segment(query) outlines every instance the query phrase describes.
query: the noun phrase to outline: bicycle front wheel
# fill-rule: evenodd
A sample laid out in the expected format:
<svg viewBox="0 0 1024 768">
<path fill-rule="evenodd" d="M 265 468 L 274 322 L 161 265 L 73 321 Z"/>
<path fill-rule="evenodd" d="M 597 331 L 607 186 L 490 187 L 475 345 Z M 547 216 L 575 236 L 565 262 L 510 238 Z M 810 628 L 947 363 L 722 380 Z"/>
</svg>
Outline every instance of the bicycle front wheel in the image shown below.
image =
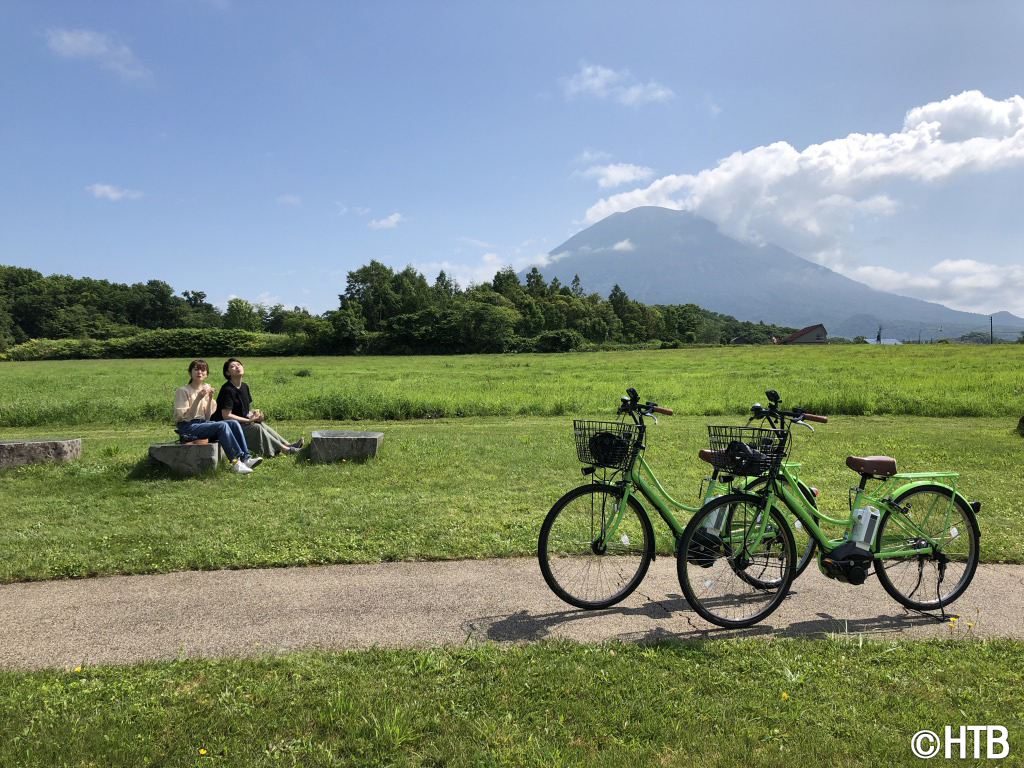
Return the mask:
<svg viewBox="0 0 1024 768">
<path fill-rule="evenodd" d="M 547 515 L 541 527 L 538 545 L 539 566 L 546 583 L 559 598 L 576 607 L 587 609 L 607 608 L 621 601 L 634 591 L 646 574 L 654 553 L 654 534 L 648 515 L 634 497 L 623 507 L 621 489 L 597 484 L 574 489 L 557 501 Z"/>
<path fill-rule="evenodd" d="M 884 589 L 896 600 L 907 607 L 919 610 L 936 610 L 956 600 L 969 586 L 977 567 L 979 556 L 979 531 L 974 513 L 945 486 L 929 485 L 912 488 L 893 500 L 893 507 L 899 507 L 899 511 L 887 510 L 881 519 L 876 540 L 875 570 Z M 929 546 L 922 534 L 926 534 L 938 544 L 926 554 L 899 555 L 899 550 L 920 549 Z"/>
<path fill-rule="evenodd" d="M 783 515 L 773 506 L 767 524 L 763 523 L 764 499 L 744 494 L 732 494 L 719 498 L 702 508 L 689 522 L 680 541 L 677 553 L 677 572 L 682 590 L 691 607 L 709 622 L 728 628 L 746 627 L 761 621 L 773 612 L 785 597 L 795 574 L 795 546 L 792 534 Z"/>
<path fill-rule="evenodd" d="M 816 542 L 802 522 L 786 504 L 785 509 L 791 532 L 793 534 L 797 559 L 794 577 L 799 577 L 808 566 L 815 558 Z M 817 509 L 817 500 L 810 488 L 803 481 L 798 481 L 797 485 L 801 493 L 811 507 Z M 758 493 L 767 481 L 766 477 L 761 477 L 747 484 L 742 490 L 746 493 Z M 818 515 L 812 515 L 812 519 L 818 524 Z"/>
</svg>

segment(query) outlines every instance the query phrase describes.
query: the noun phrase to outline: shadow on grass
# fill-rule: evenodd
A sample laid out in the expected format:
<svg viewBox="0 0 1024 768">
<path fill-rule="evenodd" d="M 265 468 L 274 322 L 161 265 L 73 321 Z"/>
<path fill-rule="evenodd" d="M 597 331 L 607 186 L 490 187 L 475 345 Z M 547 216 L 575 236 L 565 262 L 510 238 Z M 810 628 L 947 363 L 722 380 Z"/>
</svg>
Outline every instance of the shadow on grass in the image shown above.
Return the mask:
<svg viewBox="0 0 1024 768">
<path fill-rule="evenodd" d="M 213 477 L 218 472 L 218 468 L 214 468 L 195 474 L 188 474 L 175 470 L 169 466 L 150 461 L 147 457 L 134 464 L 126 476 L 126 480 L 136 482 L 183 481 Z"/>
</svg>

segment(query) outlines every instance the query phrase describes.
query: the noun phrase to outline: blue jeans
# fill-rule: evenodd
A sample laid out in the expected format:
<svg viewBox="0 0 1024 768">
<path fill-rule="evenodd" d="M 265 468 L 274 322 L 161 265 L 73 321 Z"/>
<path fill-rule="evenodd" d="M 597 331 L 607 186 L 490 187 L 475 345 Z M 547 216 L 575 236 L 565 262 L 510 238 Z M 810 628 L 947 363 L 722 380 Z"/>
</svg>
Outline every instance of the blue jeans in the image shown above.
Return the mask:
<svg viewBox="0 0 1024 768">
<path fill-rule="evenodd" d="M 176 431 L 182 436 L 186 436 L 218 442 L 229 459 L 233 461 L 239 458 L 248 459 L 250 456 L 240 423 L 234 420 L 222 421 L 207 421 L 202 419 L 185 422 L 179 422 L 176 426 Z"/>
</svg>

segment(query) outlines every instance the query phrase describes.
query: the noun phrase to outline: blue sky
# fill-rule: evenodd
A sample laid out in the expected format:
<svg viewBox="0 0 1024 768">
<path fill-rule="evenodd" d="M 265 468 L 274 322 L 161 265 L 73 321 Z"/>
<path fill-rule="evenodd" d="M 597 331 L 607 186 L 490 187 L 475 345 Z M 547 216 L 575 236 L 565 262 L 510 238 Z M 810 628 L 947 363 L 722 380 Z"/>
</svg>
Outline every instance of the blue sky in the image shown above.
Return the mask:
<svg viewBox="0 0 1024 768">
<path fill-rule="evenodd" d="M 443 268 L 464 284 L 490 279 L 501 266 L 542 264 L 563 240 L 609 213 L 649 203 L 684 208 L 714 220 L 725 233 L 757 242 L 772 242 L 873 286 L 971 311 L 1024 313 L 1024 219 L 1019 212 L 1024 184 L 1024 4 L 1017 2 L 622 2 L 335 2 L 211 0 L 6 0 L 0 7 L 0 163 L 0 263 L 129 283 L 157 278 L 180 290 L 202 290 L 221 307 L 233 296 L 319 311 L 335 308 L 348 272 L 375 258 L 398 269 L 411 263 L 431 280 Z"/>
</svg>

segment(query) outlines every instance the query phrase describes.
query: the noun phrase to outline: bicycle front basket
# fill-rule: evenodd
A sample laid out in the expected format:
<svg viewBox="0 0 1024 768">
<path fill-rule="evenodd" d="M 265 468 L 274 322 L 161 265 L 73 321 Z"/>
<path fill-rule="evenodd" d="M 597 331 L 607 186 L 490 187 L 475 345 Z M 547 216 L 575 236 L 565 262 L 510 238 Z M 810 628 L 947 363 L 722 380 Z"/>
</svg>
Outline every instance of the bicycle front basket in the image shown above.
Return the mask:
<svg viewBox="0 0 1024 768">
<path fill-rule="evenodd" d="M 788 453 L 789 431 L 784 430 L 750 427 L 720 426 L 708 426 L 709 442 L 712 453 L 711 462 L 716 468 L 741 476 L 755 476 L 774 474 Z"/>
<path fill-rule="evenodd" d="M 613 422 L 574 420 L 574 432 L 579 460 L 584 463 L 612 469 L 629 469 L 642 446 L 643 430 L 639 425 Z"/>
</svg>

